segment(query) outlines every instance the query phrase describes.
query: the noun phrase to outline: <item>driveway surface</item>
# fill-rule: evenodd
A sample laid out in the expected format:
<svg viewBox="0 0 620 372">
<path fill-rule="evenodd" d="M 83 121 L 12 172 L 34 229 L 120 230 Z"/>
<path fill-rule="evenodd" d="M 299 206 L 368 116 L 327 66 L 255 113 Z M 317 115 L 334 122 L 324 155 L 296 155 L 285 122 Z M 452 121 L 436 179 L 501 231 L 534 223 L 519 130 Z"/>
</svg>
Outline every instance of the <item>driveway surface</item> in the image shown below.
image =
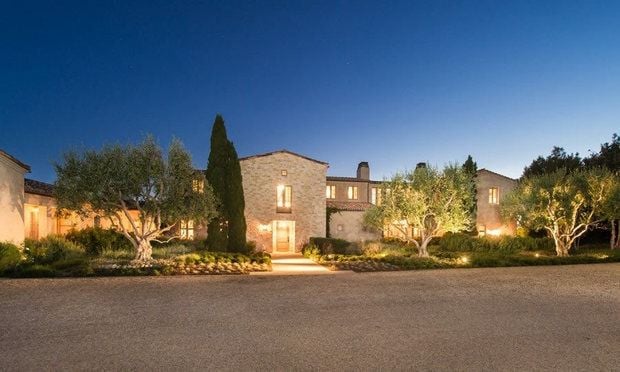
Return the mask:
<svg viewBox="0 0 620 372">
<path fill-rule="evenodd" d="M 488 269 L 473 269 L 307 276 L 225 276 L 71 279 L 43 280 L 0 280 L 0 370 L 167 370 L 190 369 L 237 370 L 620 370 L 620 264 Z"/>
</svg>

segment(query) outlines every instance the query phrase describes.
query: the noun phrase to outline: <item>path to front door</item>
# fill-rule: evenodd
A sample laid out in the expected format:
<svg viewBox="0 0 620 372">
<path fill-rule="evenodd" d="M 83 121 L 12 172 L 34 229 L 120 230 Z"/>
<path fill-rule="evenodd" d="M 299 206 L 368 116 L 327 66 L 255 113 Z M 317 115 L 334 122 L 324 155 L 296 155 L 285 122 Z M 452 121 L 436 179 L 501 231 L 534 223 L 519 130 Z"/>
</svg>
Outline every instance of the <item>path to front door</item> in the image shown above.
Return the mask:
<svg viewBox="0 0 620 372">
<path fill-rule="evenodd" d="M 309 275 L 343 273 L 336 271 L 331 271 L 326 268 L 307 258 L 306 258 L 301 254 L 274 254 L 272 257 L 272 272 L 253 272 L 252 275 Z"/>
</svg>

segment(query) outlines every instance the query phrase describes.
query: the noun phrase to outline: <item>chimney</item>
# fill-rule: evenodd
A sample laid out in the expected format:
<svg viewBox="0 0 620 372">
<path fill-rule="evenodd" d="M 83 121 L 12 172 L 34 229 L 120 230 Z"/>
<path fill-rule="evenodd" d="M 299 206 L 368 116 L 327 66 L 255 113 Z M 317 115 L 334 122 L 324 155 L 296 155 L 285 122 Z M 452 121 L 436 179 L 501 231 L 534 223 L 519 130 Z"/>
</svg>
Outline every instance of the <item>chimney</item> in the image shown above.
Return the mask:
<svg viewBox="0 0 620 372">
<path fill-rule="evenodd" d="M 416 169 L 421 168 L 426 168 L 426 163 L 424 162 L 419 162 L 418 164 L 417 162 Z"/>
<path fill-rule="evenodd" d="M 370 173 L 369 166 L 368 162 L 361 162 L 358 164 L 357 171 L 357 178 L 360 179 L 369 180 L 370 178 Z"/>
</svg>

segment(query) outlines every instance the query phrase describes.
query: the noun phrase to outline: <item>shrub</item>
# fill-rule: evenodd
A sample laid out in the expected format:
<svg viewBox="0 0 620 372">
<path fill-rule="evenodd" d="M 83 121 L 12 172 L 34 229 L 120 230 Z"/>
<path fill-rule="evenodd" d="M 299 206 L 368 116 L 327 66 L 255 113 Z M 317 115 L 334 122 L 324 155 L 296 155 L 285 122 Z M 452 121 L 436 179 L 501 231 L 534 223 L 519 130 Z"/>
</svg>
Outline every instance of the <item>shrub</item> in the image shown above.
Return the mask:
<svg viewBox="0 0 620 372">
<path fill-rule="evenodd" d="M 14 270 L 20 263 L 23 259 L 22 253 L 19 247 L 11 243 L 7 242 L 0 242 L 0 273 L 11 270 Z"/>
<path fill-rule="evenodd" d="M 65 259 L 80 257 L 85 254 L 84 248 L 80 245 L 59 236 L 48 236 L 38 241 L 29 240 L 25 242 L 26 247 L 25 251 L 31 262 L 38 264 L 45 264 Z"/>
<path fill-rule="evenodd" d="M 91 265 L 90 260 L 85 257 L 74 257 L 57 261 L 49 265 L 52 269 L 56 272 L 57 276 L 86 276 L 94 274 L 94 272 Z"/>
<path fill-rule="evenodd" d="M 22 267 L 13 274 L 13 276 L 18 277 L 30 278 L 49 277 L 57 277 L 57 272 L 53 268 L 48 265 L 32 264 L 34 265 L 27 265 Z"/>
<path fill-rule="evenodd" d="M 306 244 L 302 249 L 302 254 L 307 258 L 313 258 L 317 257 L 321 255 L 321 253 L 319 249 L 316 245 L 312 244 Z"/>
<path fill-rule="evenodd" d="M 463 233 L 454 233 L 448 232 L 440 239 L 439 244 L 440 248 L 445 251 L 471 251 L 474 246 L 475 238 L 470 235 Z"/>
<path fill-rule="evenodd" d="M 255 262 L 259 264 L 271 264 L 271 256 L 269 253 L 265 252 L 258 252 L 254 254 L 251 257 L 252 262 Z"/>
<path fill-rule="evenodd" d="M 309 238 L 309 244 L 316 246 L 322 254 L 347 254 L 351 243 L 345 240 L 332 238 L 314 237 Z"/>
<path fill-rule="evenodd" d="M 66 235 L 66 239 L 75 243 L 82 245 L 85 249 L 87 254 L 95 256 L 100 256 L 105 251 L 132 251 L 133 247 L 129 240 L 122 234 L 114 230 L 95 227 L 90 227 L 80 230 L 72 230 Z"/>
</svg>

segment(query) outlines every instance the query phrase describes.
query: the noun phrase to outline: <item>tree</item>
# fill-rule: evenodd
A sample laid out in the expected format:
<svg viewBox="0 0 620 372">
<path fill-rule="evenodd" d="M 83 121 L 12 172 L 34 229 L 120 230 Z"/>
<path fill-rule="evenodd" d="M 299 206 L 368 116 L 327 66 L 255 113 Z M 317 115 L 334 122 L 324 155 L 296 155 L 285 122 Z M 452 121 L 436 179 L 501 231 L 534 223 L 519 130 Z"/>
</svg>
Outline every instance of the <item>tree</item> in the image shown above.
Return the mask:
<svg viewBox="0 0 620 372">
<path fill-rule="evenodd" d="M 464 202 L 469 205 L 470 219 L 470 225 L 467 230 L 471 232 L 476 232 L 477 201 L 477 193 L 475 180 L 477 172 L 477 163 L 473 161 L 472 155 L 468 155 L 467 160 L 463 163 L 462 167 L 465 172 L 471 179 L 471 190 L 470 194 L 466 195 Z"/>
<path fill-rule="evenodd" d="M 367 211 L 364 217 L 365 225 L 384 231 L 391 229 L 397 230 L 406 241 L 413 242 L 418 249 L 419 257 L 429 257 L 427 246 L 431 239 L 443 232 L 455 232 L 465 230 L 471 224 L 470 206 L 466 201 L 472 198 L 472 179 L 460 166 L 450 165 L 440 171 L 432 167 L 419 167 L 412 171 L 402 174 L 398 174 L 381 186 L 382 201 L 380 205 L 374 206 Z"/>
<path fill-rule="evenodd" d="M 584 160 L 586 167 L 604 167 L 612 171 L 616 171 L 620 170 L 620 136 L 617 134 L 612 134 L 612 143 L 606 143 L 602 144 L 599 152 L 593 154 L 589 157 Z"/>
<path fill-rule="evenodd" d="M 563 169 L 571 172 L 580 168 L 584 165 L 578 153 L 572 154 L 567 154 L 563 148 L 554 146 L 550 155 L 545 158 L 540 156 L 532 162 L 529 166 L 525 168 L 522 177 L 529 177 L 539 175 L 552 173 L 558 170 Z"/>
<path fill-rule="evenodd" d="M 611 233 L 610 240 L 610 249 L 616 249 L 620 248 L 620 178 L 616 172 L 616 178 L 614 186 L 612 190 L 609 194 L 604 203 L 601 215 L 609 221 Z"/>
<path fill-rule="evenodd" d="M 152 137 L 148 136 L 141 144 L 124 146 L 118 145 L 106 145 L 101 151 L 68 152 L 64 154 L 62 162 L 55 164 L 57 176 L 55 192 L 60 210 L 74 211 L 83 216 L 97 215 L 108 219 L 113 227 L 121 232 L 132 244 L 136 251 L 136 259 L 143 261 L 151 259 L 152 248 L 151 241 L 158 241 L 165 234 L 168 241 L 177 237 L 175 229 L 183 219 L 198 222 L 207 221 L 215 216 L 215 201 L 210 186 L 205 183 L 202 192 L 194 188 L 195 182 L 204 182 L 204 176 L 196 173 L 193 168 L 190 156 L 177 139 L 172 141 L 165 159 L 161 149 Z"/>
<path fill-rule="evenodd" d="M 545 229 L 555 242 L 557 256 L 567 256 L 574 242 L 590 228 L 601 222 L 599 216 L 614 187 L 617 187 L 617 180 L 611 172 L 605 169 L 598 168 L 585 170 L 581 169 L 570 172 L 564 168 L 551 173 L 533 176 L 522 179 L 514 190 L 505 197 L 501 208 L 502 214 L 505 218 L 514 219 L 522 226 L 534 230 Z"/>
<path fill-rule="evenodd" d="M 212 130 L 210 151 L 206 176 L 214 191 L 215 195 L 221 202 L 218 209 L 218 217 L 212 220 L 208 226 L 207 245 L 212 248 L 240 252 L 246 250 L 246 225 L 244 213 L 245 207 L 240 166 L 237 154 L 233 144 L 228 140 L 223 118 L 218 114 L 215 119 Z"/>
</svg>

